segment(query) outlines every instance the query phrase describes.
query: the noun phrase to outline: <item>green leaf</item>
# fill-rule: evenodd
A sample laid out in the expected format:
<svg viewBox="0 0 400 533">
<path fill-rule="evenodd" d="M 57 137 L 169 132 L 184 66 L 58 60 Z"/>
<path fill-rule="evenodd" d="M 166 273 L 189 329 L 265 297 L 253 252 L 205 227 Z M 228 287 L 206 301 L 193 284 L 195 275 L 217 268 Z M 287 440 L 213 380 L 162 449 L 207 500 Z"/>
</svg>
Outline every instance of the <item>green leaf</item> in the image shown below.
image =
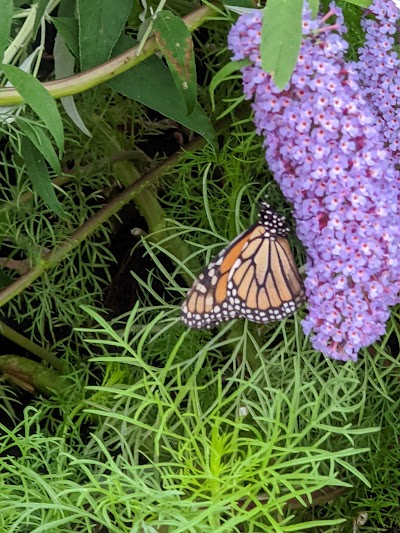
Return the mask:
<svg viewBox="0 0 400 533">
<path fill-rule="evenodd" d="M 366 8 L 367 8 L 371 5 L 372 1 L 373 0 L 344 0 L 348 3 L 349 3 Z"/>
<path fill-rule="evenodd" d="M 213 147 L 217 148 L 217 143 L 215 131 L 206 114 L 197 102 L 191 115 L 187 116 L 184 103 L 176 87 L 171 74 L 169 70 L 157 56 L 151 56 L 146 60 L 128 71 L 107 82 L 108 86 L 127 97 L 139 102 L 167 117 L 202 135 Z M 122 36 L 112 54 L 117 55 L 134 46 L 133 40 L 126 36 Z"/>
<path fill-rule="evenodd" d="M 62 79 L 74 75 L 75 58 L 71 53 L 66 44 L 64 39 L 60 33 L 57 33 L 55 40 L 53 49 L 54 63 L 54 70 L 56 79 Z M 85 134 L 91 138 L 91 134 L 85 125 L 76 107 L 74 99 L 72 95 L 60 98 L 62 106 L 75 125 Z"/>
<path fill-rule="evenodd" d="M 267 4 L 264 11 L 260 52 L 261 52 L 262 68 L 271 75 L 278 88 L 283 89 L 290 79 L 292 73 L 297 61 L 302 39 L 302 14 L 303 0 L 268 0 Z"/>
<path fill-rule="evenodd" d="M 315 18 L 317 17 L 319 10 L 319 0 L 309 0 L 308 3 L 312 13 L 312 17 Z"/>
<path fill-rule="evenodd" d="M 49 0 L 38 0 L 40 1 L 36 2 L 37 8 L 33 30 L 32 32 L 34 37 L 36 36 L 36 33 L 39 27 L 41 22 L 47 6 L 49 2 Z"/>
<path fill-rule="evenodd" d="M 233 78 L 228 78 L 232 73 L 236 72 L 242 68 L 251 64 L 250 58 L 246 58 L 246 59 L 238 61 L 232 61 L 223 66 L 213 77 L 210 84 L 209 89 L 210 97 L 213 109 L 214 109 L 215 105 L 215 101 L 214 94 L 217 87 L 222 82 Z"/>
<path fill-rule="evenodd" d="M 47 136 L 44 130 L 41 126 L 34 123 L 25 121 L 23 118 L 17 118 L 16 121 L 21 130 L 32 142 L 49 164 L 57 175 L 62 175 L 62 172 L 60 162 L 54 149 L 51 142 Z"/>
<path fill-rule="evenodd" d="M 0 31 L 0 62 L 3 60 L 4 52 L 8 45 L 8 39 L 10 34 L 12 19 L 13 11 L 14 9 L 13 0 L 1 0 Z"/>
<path fill-rule="evenodd" d="M 73 18 L 61 17 L 52 17 L 51 19 L 55 26 L 57 30 L 63 38 L 68 48 L 74 57 L 77 59 L 79 58 L 79 33 L 78 20 Z"/>
<path fill-rule="evenodd" d="M 63 152 L 64 138 L 64 134 L 62 121 L 55 100 L 35 77 L 23 71 L 17 67 L 9 65 L 2 65 L 2 70 L 10 82 L 22 97 L 27 105 L 41 118 L 53 136 L 60 151 Z"/>
<path fill-rule="evenodd" d="M 23 137 L 21 143 L 21 150 L 29 177 L 32 183 L 33 191 L 40 196 L 46 205 L 48 207 L 61 218 L 66 218 L 63 208 L 56 196 L 47 166 L 40 152 L 28 137 Z"/>
<path fill-rule="evenodd" d="M 193 40 L 190 32 L 183 20 L 167 10 L 158 13 L 154 23 L 154 31 L 155 37 L 162 53 L 166 59 L 177 88 L 181 95 L 186 107 L 188 115 L 192 113 L 197 100 L 197 91 L 196 70 L 193 49 Z"/>
<path fill-rule="evenodd" d="M 74 18 L 75 17 L 76 9 L 76 1 L 74 0 L 61 0 L 57 11 L 58 17 Z"/>
<path fill-rule="evenodd" d="M 110 56 L 114 46 L 121 34 L 131 10 L 132 6 L 132 0 L 77 0 L 79 27 L 79 42 L 81 69 L 86 70 L 105 62 Z"/>
</svg>

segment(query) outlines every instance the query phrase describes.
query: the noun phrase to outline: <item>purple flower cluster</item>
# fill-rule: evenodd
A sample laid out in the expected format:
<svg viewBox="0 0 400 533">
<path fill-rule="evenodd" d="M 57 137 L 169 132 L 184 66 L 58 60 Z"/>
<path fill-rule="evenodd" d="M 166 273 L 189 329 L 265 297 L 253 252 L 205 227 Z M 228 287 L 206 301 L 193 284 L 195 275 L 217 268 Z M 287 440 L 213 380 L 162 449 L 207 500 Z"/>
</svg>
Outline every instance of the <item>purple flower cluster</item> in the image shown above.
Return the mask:
<svg viewBox="0 0 400 533">
<path fill-rule="evenodd" d="M 390 307 L 399 301 L 399 254 L 400 242 L 399 173 L 396 169 L 393 153 L 387 149 L 381 120 L 377 122 L 375 111 L 363 94 L 359 70 L 344 60 L 347 44 L 340 34 L 345 30 L 340 10 L 331 3 L 331 11 L 324 17 L 312 21 L 308 8 L 303 13 L 303 41 L 296 68 L 287 87 L 282 91 L 275 86 L 270 75 L 262 71 L 259 48 L 262 18 L 261 10 L 241 16 L 231 30 L 227 41 L 235 59 L 251 58 L 252 64 L 242 69 L 244 92 L 248 99 L 253 98 L 254 119 L 258 133 L 264 136 L 267 162 L 287 199 L 293 203 L 298 235 L 307 249 L 307 278 L 305 283 L 308 300 L 308 315 L 303 322 L 305 333 L 313 333 L 311 340 L 314 347 L 332 358 L 344 360 L 356 360 L 359 349 L 369 345 L 384 333 Z M 335 25 L 326 26 L 325 22 L 336 13 Z"/>
<path fill-rule="evenodd" d="M 395 43 L 395 36 L 399 29 L 400 10 L 392 0 L 374 0 L 369 9 L 369 13 L 374 17 L 362 18 L 362 26 L 365 31 L 365 44 L 359 51 L 359 61 L 356 65 L 365 97 L 373 108 L 383 128 L 383 132 L 388 148 L 397 155 L 400 150 L 400 60 L 394 49 Z"/>
</svg>

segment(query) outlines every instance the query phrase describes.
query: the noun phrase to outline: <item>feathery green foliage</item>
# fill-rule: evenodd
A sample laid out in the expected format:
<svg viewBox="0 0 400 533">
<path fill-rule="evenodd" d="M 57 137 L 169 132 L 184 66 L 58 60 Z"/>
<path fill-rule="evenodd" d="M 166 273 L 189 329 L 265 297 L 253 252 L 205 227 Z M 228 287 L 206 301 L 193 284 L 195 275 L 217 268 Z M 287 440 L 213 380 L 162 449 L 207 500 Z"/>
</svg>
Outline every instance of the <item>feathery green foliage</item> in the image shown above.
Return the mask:
<svg viewBox="0 0 400 533">
<path fill-rule="evenodd" d="M 108 533 L 227 532 L 350 532 L 373 532 L 399 526 L 398 467 L 400 460 L 400 395 L 399 314 L 395 308 L 381 342 L 362 352 L 357 364 L 330 361 L 313 350 L 300 326 L 304 310 L 283 321 L 262 326 L 239 320 L 226 323 L 215 331 L 187 330 L 179 321 L 179 308 L 187 289 L 185 279 L 194 279 L 213 256 L 256 218 L 259 201 L 265 197 L 294 226 L 289 207 L 265 164 L 261 140 L 257 137 L 236 76 L 215 85 L 213 111 L 208 91 L 212 79 L 229 60 L 225 41 L 231 15 L 220 11 L 193 40 L 200 59 L 198 97 L 209 116 L 230 118 L 221 129 L 218 153 L 209 145 L 186 151 L 149 191 L 157 201 L 167 226 L 142 237 L 133 251 L 148 268 L 146 274 L 132 270 L 132 282 L 138 285 L 134 309 L 112 320 L 101 302 L 114 259 L 109 246 L 120 226 L 117 214 L 1 309 L 2 315 L 18 324 L 24 334 L 61 355 L 69 370 L 60 378 L 66 389 L 48 398 L 21 398 L 23 410 L 8 387 L 1 385 L 0 445 L 1 465 L 0 531 L 10 533 L 69 533 L 73 531 Z M 65 119 L 66 161 L 72 162 L 72 173 L 56 185 L 68 221 L 60 220 L 33 192 L 19 153 L 21 133 L 10 124 L 1 126 L 9 136 L 12 155 L 2 152 L 0 164 L 0 243 L 14 262 L 3 268 L 13 278 L 42 261 L 45 250 L 53 250 L 97 214 L 115 192 L 115 160 L 128 152 L 133 176 L 145 174 L 166 157 L 155 142 L 177 129 L 175 123 L 128 99 L 100 87 L 77 98 L 78 109 L 93 137 L 87 138 Z M 359 8 L 347 5 L 346 18 L 350 23 L 351 57 L 363 37 L 358 24 Z M 174 14 L 183 15 L 195 7 L 190 1 L 167 2 Z M 289 238 L 299 266 L 305 263 L 304 252 L 293 231 Z M 130 29 L 136 31 L 140 14 L 136 5 L 129 16 Z M 368 523 L 356 527 L 356 519 L 367 511 Z"/>
</svg>

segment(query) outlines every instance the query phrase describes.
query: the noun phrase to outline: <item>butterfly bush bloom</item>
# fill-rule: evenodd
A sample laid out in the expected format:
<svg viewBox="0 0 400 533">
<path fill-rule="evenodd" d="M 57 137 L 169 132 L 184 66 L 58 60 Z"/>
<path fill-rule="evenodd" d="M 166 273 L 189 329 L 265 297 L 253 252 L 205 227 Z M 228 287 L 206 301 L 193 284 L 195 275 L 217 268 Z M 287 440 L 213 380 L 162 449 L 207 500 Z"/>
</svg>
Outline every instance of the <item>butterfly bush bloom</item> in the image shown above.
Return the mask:
<svg viewBox="0 0 400 533">
<path fill-rule="evenodd" d="M 393 47 L 397 44 L 395 38 L 400 28 L 400 5 L 398 6 L 391 0 L 374 0 L 366 13 L 373 16 L 362 19 L 361 24 L 365 32 L 365 44 L 359 51 L 359 61 L 356 65 L 363 88 L 364 95 L 374 110 L 383 128 L 383 133 L 388 148 L 398 156 L 400 152 L 400 72 L 400 60 Z"/>
<path fill-rule="evenodd" d="M 303 12 L 303 40 L 296 68 L 287 87 L 281 91 L 274 84 L 270 76 L 262 70 L 259 47 L 263 12 L 257 11 L 241 16 L 229 33 L 228 44 L 236 60 L 249 58 L 252 64 L 242 69 L 244 92 L 248 99 L 253 99 L 254 119 L 258 133 L 263 136 L 267 162 L 287 199 L 293 203 L 298 235 L 307 249 L 307 278 L 305 283 L 308 300 L 308 315 L 303 322 L 305 333 L 313 332 L 311 339 L 314 347 L 332 358 L 344 360 L 356 360 L 359 349 L 372 343 L 384 333 L 390 307 L 399 301 L 399 266 L 398 261 L 400 236 L 399 201 L 399 174 L 395 167 L 393 153 L 386 148 L 381 122 L 377 121 L 371 106 L 363 96 L 359 71 L 354 65 L 345 62 L 344 57 L 347 45 L 341 34 L 345 31 L 341 11 L 333 3 L 327 16 L 312 20 L 308 8 Z M 328 27 L 326 21 L 335 13 L 336 23 Z"/>
</svg>

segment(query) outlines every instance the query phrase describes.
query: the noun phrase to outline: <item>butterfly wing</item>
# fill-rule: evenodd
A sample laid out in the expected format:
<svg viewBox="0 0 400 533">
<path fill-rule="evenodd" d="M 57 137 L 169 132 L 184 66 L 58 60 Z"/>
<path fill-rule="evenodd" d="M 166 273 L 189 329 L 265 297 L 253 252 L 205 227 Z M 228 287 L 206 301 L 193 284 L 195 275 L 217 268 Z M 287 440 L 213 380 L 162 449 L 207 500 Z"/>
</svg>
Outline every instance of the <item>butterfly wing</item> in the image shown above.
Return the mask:
<svg viewBox="0 0 400 533">
<path fill-rule="evenodd" d="M 247 242 L 250 235 L 258 224 L 255 225 L 238 236 L 212 260 L 208 266 L 193 284 L 182 306 L 181 313 L 181 320 L 188 326 L 194 328 L 211 328 L 216 326 L 223 322 L 239 316 L 228 299 L 227 290 L 228 281 L 231 274 L 231 270 L 233 266 L 240 258 L 241 253 Z"/>
<path fill-rule="evenodd" d="M 284 217 L 273 211 L 267 203 L 262 202 L 259 216 L 259 221 L 240 235 L 229 245 L 221 251 L 194 283 L 182 305 L 181 318 L 186 325 L 195 328 L 212 328 L 224 321 L 237 317 L 243 317 L 256 322 L 264 323 L 282 319 L 295 312 L 305 300 L 305 291 L 286 237 L 289 231 Z"/>
<path fill-rule="evenodd" d="M 229 276 L 227 290 L 227 299 L 237 316 L 241 316 L 255 322 L 265 323 L 282 319 L 295 312 L 305 300 L 304 287 L 287 240 L 284 236 L 271 236 L 263 225 L 258 225 L 253 230 L 241 252 L 240 256 L 232 268 Z"/>
</svg>

